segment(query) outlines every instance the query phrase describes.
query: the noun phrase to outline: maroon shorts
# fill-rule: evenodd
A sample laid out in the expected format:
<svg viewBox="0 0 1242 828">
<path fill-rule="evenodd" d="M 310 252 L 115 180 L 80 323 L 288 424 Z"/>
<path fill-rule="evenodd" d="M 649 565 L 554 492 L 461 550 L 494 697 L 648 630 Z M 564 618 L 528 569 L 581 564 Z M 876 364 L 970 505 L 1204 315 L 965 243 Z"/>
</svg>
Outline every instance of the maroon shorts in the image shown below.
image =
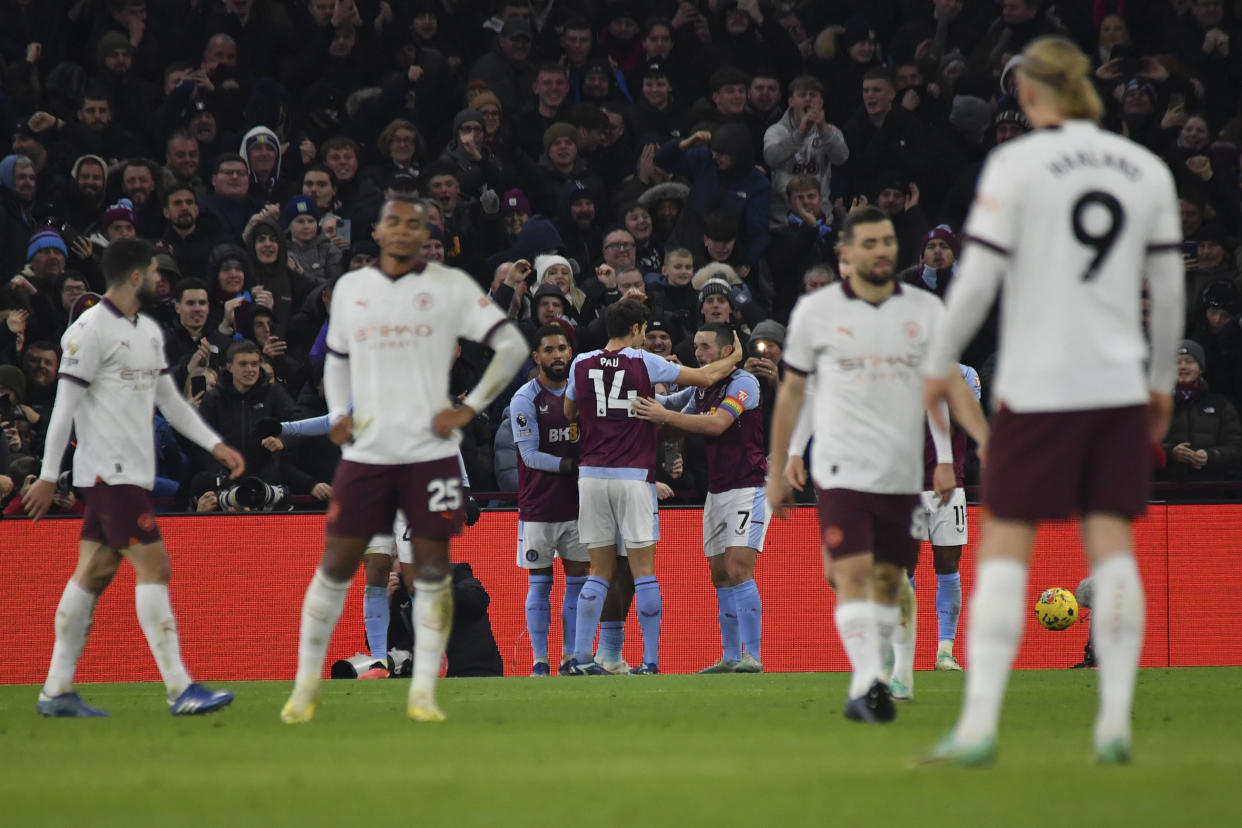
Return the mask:
<svg viewBox="0 0 1242 828">
<path fill-rule="evenodd" d="M 135 485 L 111 485 L 103 483 L 98 483 L 81 491 L 86 503 L 80 536 L 82 540 L 98 542 L 117 551 L 136 546 L 160 542 L 161 536 L 154 517 L 154 509 L 147 490 Z"/>
<path fill-rule="evenodd" d="M 337 467 L 333 483 L 333 493 L 327 516 L 327 534 L 334 537 L 367 539 L 376 534 L 391 534 L 396 510 L 403 509 L 409 524 L 411 537 L 437 539 L 446 539 L 458 534 L 465 518 L 464 503 L 459 464 L 456 456 L 427 462 L 391 465 L 373 465 L 342 460 Z"/>
<path fill-rule="evenodd" d="M 1069 518 L 1072 514 L 1109 513 L 1133 518 L 1145 513 L 1152 473 L 1146 405 L 1065 412 L 1016 413 L 1003 407 L 993 416 L 985 466 L 982 471 L 983 503 L 990 513 L 1001 519 L 1028 522 Z"/>
<path fill-rule="evenodd" d="M 817 507 L 823 542 L 833 560 L 869 552 L 877 563 L 891 563 L 913 573 L 918 558 L 919 542 L 911 534 L 914 511 L 919 505 L 919 495 L 875 494 L 846 489 L 818 489 L 817 494 Z"/>
</svg>

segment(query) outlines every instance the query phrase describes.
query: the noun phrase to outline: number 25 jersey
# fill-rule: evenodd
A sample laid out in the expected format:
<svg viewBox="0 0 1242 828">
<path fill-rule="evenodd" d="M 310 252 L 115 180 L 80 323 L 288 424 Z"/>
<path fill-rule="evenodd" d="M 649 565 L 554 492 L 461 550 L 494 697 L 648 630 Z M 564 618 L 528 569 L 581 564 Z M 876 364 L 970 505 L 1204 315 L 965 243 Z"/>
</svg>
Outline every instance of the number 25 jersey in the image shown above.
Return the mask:
<svg viewBox="0 0 1242 828">
<path fill-rule="evenodd" d="M 1172 176 L 1161 160 L 1141 146 L 1086 121 L 1074 120 L 1005 143 L 989 154 L 964 231 L 971 241 L 1007 258 L 1001 274 L 1001 316 L 999 358 L 992 397 L 1018 412 L 1069 410 L 1143 404 L 1148 400 L 1145 360 L 1148 353 L 1142 330 L 1141 290 L 1151 255 L 1166 255 L 1181 242 L 1180 212 Z"/>
</svg>

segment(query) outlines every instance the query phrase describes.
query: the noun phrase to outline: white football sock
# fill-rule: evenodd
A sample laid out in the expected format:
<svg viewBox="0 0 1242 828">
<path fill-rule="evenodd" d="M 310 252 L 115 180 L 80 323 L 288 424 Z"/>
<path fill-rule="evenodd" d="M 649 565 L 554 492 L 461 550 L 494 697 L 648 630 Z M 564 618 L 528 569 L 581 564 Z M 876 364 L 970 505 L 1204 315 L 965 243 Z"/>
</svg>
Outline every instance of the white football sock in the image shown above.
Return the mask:
<svg viewBox="0 0 1242 828">
<path fill-rule="evenodd" d="M 1009 672 L 1020 642 L 1025 612 L 1026 566 L 1019 561 L 1007 559 L 988 559 L 978 565 L 974 593 L 971 600 L 967 650 L 972 661 L 966 677 L 966 693 L 955 733 L 959 742 L 970 744 L 995 735 Z"/>
<path fill-rule="evenodd" d="M 896 605 L 887 605 L 871 602 L 876 623 L 878 650 L 881 663 L 879 678 L 886 683 L 891 680 L 892 674 L 884 668 L 884 664 L 893 652 L 894 633 L 900 621 L 900 608 Z"/>
<path fill-rule="evenodd" d="M 165 684 L 170 700 L 179 697 L 190 684 L 191 680 L 182 661 L 175 619 L 171 608 L 168 585 L 157 583 L 138 583 L 135 588 L 135 601 L 137 617 Z"/>
<path fill-rule="evenodd" d="M 881 671 L 881 659 L 875 609 L 875 605 L 871 601 L 857 600 L 837 604 L 834 617 L 838 632 L 851 664 L 852 674 L 848 697 L 852 699 L 864 696 Z"/>
<path fill-rule="evenodd" d="M 1099 696 L 1100 704 L 1095 726 L 1095 740 L 1097 747 L 1116 739 L 1129 740 L 1131 711 L 1138 665 L 1143 641 L 1145 613 L 1144 593 L 1135 559 L 1128 554 L 1109 557 L 1094 569 L 1095 591 L 1092 609 L 1092 632 L 1098 667 Z"/>
<path fill-rule="evenodd" d="M 412 615 L 415 639 L 413 674 L 409 695 L 411 703 L 417 698 L 433 699 L 435 684 L 451 631 L 454 608 L 450 576 L 439 581 L 429 581 L 415 580 L 415 591 L 412 603 Z"/>
<path fill-rule="evenodd" d="M 312 692 L 317 688 L 322 675 L 326 651 L 336 625 L 342 612 L 350 581 L 336 582 L 317 568 L 306 593 L 302 609 L 295 691 Z"/>
<path fill-rule="evenodd" d="M 73 689 L 74 674 L 92 624 L 94 610 L 98 596 L 80 587 L 74 580 L 70 579 L 67 583 L 55 614 L 55 641 L 47 678 L 42 692 L 50 697 L 69 692 Z"/>
<path fill-rule="evenodd" d="M 900 617 L 892 635 L 892 644 L 894 655 L 894 677 L 909 688 L 913 689 L 914 654 L 917 637 L 917 603 L 914 591 L 909 585 L 909 581 L 903 576 L 903 584 L 899 593 L 899 605 Z"/>
</svg>

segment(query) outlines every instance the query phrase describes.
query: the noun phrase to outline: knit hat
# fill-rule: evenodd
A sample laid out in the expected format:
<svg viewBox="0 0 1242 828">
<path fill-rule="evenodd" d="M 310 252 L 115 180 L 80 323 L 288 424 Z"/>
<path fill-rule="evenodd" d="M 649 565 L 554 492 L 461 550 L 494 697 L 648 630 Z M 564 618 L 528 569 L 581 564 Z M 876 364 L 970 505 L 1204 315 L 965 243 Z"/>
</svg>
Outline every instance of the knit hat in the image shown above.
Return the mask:
<svg viewBox="0 0 1242 828">
<path fill-rule="evenodd" d="M 512 39 L 520 37 L 532 38 L 532 32 L 530 23 L 525 17 L 511 16 L 505 20 L 499 33 L 500 36 L 508 39 Z"/>
<path fill-rule="evenodd" d="M 1180 342 L 1178 346 L 1177 353 L 1179 356 L 1184 354 L 1190 356 L 1197 362 L 1200 369 L 1206 369 L 1206 358 L 1204 349 L 1200 344 L 1192 340 L 1187 339 Z"/>
<path fill-rule="evenodd" d="M 103 65 L 105 59 L 118 49 L 124 49 L 132 56 L 134 49 L 130 42 L 129 38 L 118 31 L 111 31 L 106 33 L 101 37 L 97 47 L 96 55 L 98 64 Z"/>
<path fill-rule="evenodd" d="M 156 253 L 157 270 L 164 274 L 168 278 L 170 282 L 174 282 L 180 279 L 182 275 L 178 264 L 171 254 L 164 252 Z"/>
<path fill-rule="evenodd" d="M 572 266 L 566 257 L 556 254 L 542 254 L 535 257 L 534 265 L 537 276 L 537 281 L 543 284 L 545 275 L 551 266 L 560 264 L 570 268 L 572 279 Z"/>
<path fill-rule="evenodd" d="M 722 262 L 711 262 L 697 270 L 693 276 L 691 282 L 692 289 L 701 290 L 711 280 L 723 281 L 726 285 L 733 286 L 743 285 L 743 281 L 736 271 L 732 266 Z"/>
<path fill-rule="evenodd" d="M 698 306 L 701 308 L 707 298 L 714 295 L 721 295 L 728 301 L 731 307 L 735 307 L 733 294 L 728 282 L 723 279 L 717 278 L 712 278 L 705 283 L 700 290 L 698 296 Z"/>
<path fill-rule="evenodd" d="M 453 121 L 453 135 L 455 136 L 466 123 L 477 123 L 482 129 L 485 125 L 484 117 L 481 112 L 474 108 L 467 108 L 458 112 Z"/>
<path fill-rule="evenodd" d="M 122 198 L 117 203 L 112 205 L 106 210 L 100 223 L 101 230 L 106 232 L 111 225 L 118 221 L 123 221 L 136 226 L 132 202 L 126 198 Z"/>
<path fill-rule="evenodd" d="M 31 261 L 40 250 L 51 248 L 57 249 L 67 258 L 69 254 L 68 249 L 62 237 L 55 229 L 46 228 L 34 234 L 30 239 L 27 250 L 27 262 Z"/>
<path fill-rule="evenodd" d="M 923 237 L 920 244 L 920 252 L 924 250 L 929 242 L 934 239 L 940 239 L 948 244 L 956 259 L 960 254 L 960 243 L 957 237 L 949 226 L 945 224 L 940 224 L 928 231 Z"/>
<path fill-rule="evenodd" d="M 843 51 L 860 42 L 876 40 L 875 31 L 868 20 L 860 15 L 855 15 L 848 20 L 839 39 L 839 48 Z"/>
<path fill-rule="evenodd" d="M 750 337 L 750 341 L 762 340 L 774 343 L 778 346 L 783 347 L 786 331 L 785 327 L 774 320 L 770 319 L 765 319 L 754 326 L 751 331 Z"/>
<path fill-rule="evenodd" d="M 103 297 L 96 293 L 92 292 L 85 292 L 78 297 L 70 308 L 69 315 L 69 324 L 73 324 L 84 312 L 99 303 Z"/>
<path fill-rule="evenodd" d="M 540 284 L 531 297 L 531 308 L 537 310 L 540 300 L 546 297 L 551 297 L 560 301 L 563 310 L 568 308 L 569 303 L 562 291 L 556 285 L 549 283 Z"/>
<path fill-rule="evenodd" d="M 562 122 L 557 122 L 546 129 L 543 135 L 543 145 L 546 152 L 556 140 L 563 137 L 568 138 L 577 146 L 578 142 L 578 132 L 576 128 L 570 124 Z"/>
<path fill-rule="evenodd" d="M 480 111 L 483 106 L 491 105 L 503 110 L 503 106 L 498 96 L 489 89 L 487 89 L 472 96 L 469 101 L 469 104 L 472 109 Z"/>
<path fill-rule="evenodd" d="M 24 402 L 26 393 L 26 379 L 21 369 L 13 365 L 0 365 L 0 385 L 13 391 L 19 404 Z"/>
<path fill-rule="evenodd" d="M 1148 98 L 1150 103 L 1154 106 L 1157 100 L 1157 92 L 1153 85 L 1138 78 L 1133 78 L 1126 83 L 1123 94 L 1127 95 L 1133 92 L 1137 92 L 1144 95 Z"/>
<path fill-rule="evenodd" d="M 992 121 L 992 115 L 989 103 L 981 98 L 972 95 L 959 94 L 953 97 L 949 119 L 950 124 L 968 138 L 978 142 L 982 141 L 987 130 Z"/>
<path fill-rule="evenodd" d="M 531 214 L 531 205 L 528 199 L 520 189 L 512 189 L 505 192 L 502 198 L 501 207 L 502 214 L 510 214 L 519 212 Z"/>
<path fill-rule="evenodd" d="M 316 201 L 311 197 L 304 195 L 295 195 L 285 204 L 280 215 L 280 224 L 282 229 L 287 229 L 293 220 L 300 215 L 309 215 L 318 221 L 320 216 Z"/>
</svg>

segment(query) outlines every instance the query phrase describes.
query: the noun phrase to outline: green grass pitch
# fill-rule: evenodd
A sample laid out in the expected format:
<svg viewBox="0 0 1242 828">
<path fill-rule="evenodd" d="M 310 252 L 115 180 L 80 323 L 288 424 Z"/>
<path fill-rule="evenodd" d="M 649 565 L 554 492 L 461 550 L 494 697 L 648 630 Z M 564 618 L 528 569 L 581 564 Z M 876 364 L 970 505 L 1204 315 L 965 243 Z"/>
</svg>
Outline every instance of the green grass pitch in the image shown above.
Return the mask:
<svg viewBox="0 0 1242 828">
<path fill-rule="evenodd" d="M 1242 776 L 1242 668 L 1142 670 L 1136 708 L 1133 766 L 1100 768 L 1090 764 L 1090 728 L 1095 706 L 1095 671 L 1018 672 L 1013 676 L 1006 705 L 998 764 L 991 769 L 914 768 L 914 762 L 951 724 L 961 699 L 962 674 L 918 673 L 915 703 L 900 706 L 898 722 L 885 726 L 852 724 L 840 715 L 847 678 L 842 673 L 648 677 L 442 680 L 438 695 L 449 722 L 417 725 L 405 720 L 406 681 L 327 681 L 314 722 L 288 727 L 277 720 L 289 683 L 261 682 L 234 684 L 235 704 L 214 716 L 172 719 L 163 706 L 162 687 L 150 684 L 82 685 L 83 698 L 113 714 L 106 720 L 43 720 L 34 713 L 36 686 L 0 686 L 0 823 L 13 826 L 309 826 L 742 825 L 932 826 L 1119 825 L 1236 825 L 1242 823 L 1242 798 L 1235 787 Z"/>
</svg>

